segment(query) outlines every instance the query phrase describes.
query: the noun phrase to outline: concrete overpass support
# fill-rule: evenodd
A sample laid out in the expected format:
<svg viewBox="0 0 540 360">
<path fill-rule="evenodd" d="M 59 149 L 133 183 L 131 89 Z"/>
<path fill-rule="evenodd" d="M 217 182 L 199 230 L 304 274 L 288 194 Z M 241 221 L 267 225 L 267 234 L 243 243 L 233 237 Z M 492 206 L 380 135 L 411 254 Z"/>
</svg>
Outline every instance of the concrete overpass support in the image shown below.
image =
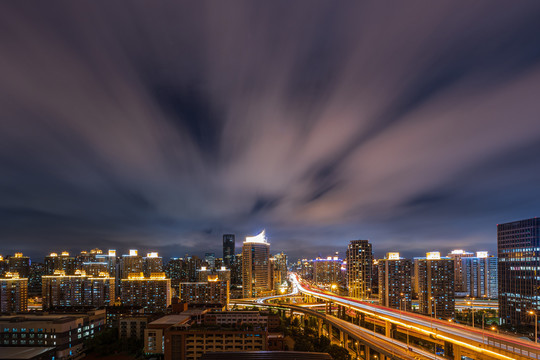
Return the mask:
<svg viewBox="0 0 540 360">
<path fill-rule="evenodd" d="M 385 323 L 385 335 L 386 337 L 391 338 L 391 323 L 387 321 Z"/>
<path fill-rule="evenodd" d="M 322 331 L 323 323 L 322 319 L 318 319 L 317 321 L 318 327 L 318 336 L 320 337 L 322 335 Z"/>
<path fill-rule="evenodd" d="M 453 359 L 456 360 L 462 360 L 461 347 L 454 345 L 453 348 Z"/>
</svg>

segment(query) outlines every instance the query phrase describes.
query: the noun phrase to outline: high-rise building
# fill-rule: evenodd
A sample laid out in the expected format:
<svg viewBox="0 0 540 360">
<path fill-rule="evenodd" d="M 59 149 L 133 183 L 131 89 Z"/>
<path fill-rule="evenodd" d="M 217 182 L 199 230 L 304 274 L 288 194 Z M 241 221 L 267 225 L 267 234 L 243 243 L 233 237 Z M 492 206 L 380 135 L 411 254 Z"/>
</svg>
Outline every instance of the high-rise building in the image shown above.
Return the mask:
<svg viewBox="0 0 540 360">
<path fill-rule="evenodd" d="M 497 225 L 498 261 L 498 288 L 500 319 L 501 323 L 516 326 L 524 324 L 534 324 L 534 316 L 530 316 L 527 312 L 532 311 L 540 315 L 540 303 L 538 299 L 540 295 L 540 280 L 537 274 L 540 267 L 540 217 Z"/>
<path fill-rule="evenodd" d="M 326 258 L 317 258 L 312 260 L 313 264 L 313 280 L 316 284 L 321 285 L 329 285 L 336 284 L 340 282 L 340 278 L 341 268 L 343 260 L 338 258 L 338 256 L 329 256 Z"/>
<path fill-rule="evenodd" d="M 354 240 L 349 243 L 347 251 L 347 284 L 349 291 L 349 296 L 356 298 L 368 298 L 371 292 L 372 270 L 373 263 L 372 244 L 367 240 Z"/>
<path fill-rule="evenodd" d="M 43 263 L 38 263 L 32 262 L 30 269 L 30 273 L 28 281 L 28 296 L 30 297 L 41 296 L 42 288 L 42 276 L 45 275 L 45 267 Z"/>
<path fill-rule="evenodd" d="M 229 285 L 228 281 L 220 281 L 215 274 L 215 277 L 210 277 L 208 281 L 196 282 L 186 282 L 180 283 L 180 291 L 181 295 L 180 298 L 182 302 L 201 304 L 218 304 L 227 305 L 229 301 Z"/>
<path fill-rule="evenodd" d="M 273 255 L 273 268 L 275 283 L 282 283 L 287 281 L 288 267 L 288 259 L 287 255 L 283 252 Z"/>
<path fill-rule="evenodd" d="M 9 263 L 8 259 L 5 259 L 1 254 L 0 257 L 0 276 L 2 276 L 7 272 L 9 271 Z"/>
<path fill-rule="evenodd" d="M 215 259 L 216 261 L 215 253 L 205 253 L 205 261 L 207 265 L 208 268 L 213 269 L 215 268 Z"/>
<path fill-rule="evenodd" d="M 9 272 L 14 273 L 18 273 L 21 278 L 28 278 L 30 271 L 30 258 L 23 255 L 24 254 L 19 252 L 14 254 L 14 256 L 10 256 L 8 259 Z"/>
<path fill-rule="evenodd" d="M 487 251 L 480 252 L 477 252 L 475 257 L 467 257 L 462 259 L 462 263 L 464 287 L 469 296 L 475 298 L 498 298 L 498 286 L 497 265 L 498 261 L 497 257 L 489 256 Z"/>
<path fill-rule="evenodd" d="M 198 278 L 198 269 L 200 269 L 202 265 L 203 261 L 199 257 L 186 254 L 185 258 L 184 259 L 184 267 L 187 278 L 187 281 L 191 281 L 196 282 Z"/>
<path fill-rule="evenodd" d="M 164 312 L 171 303 L 171 280 L 166 278 L 165 273 L 153 273 L 149 277 L 145 277 L 141 271 L 140 273 L 130 273 L 127 278 L 121 280 L 121 298 L 123 305 L 134 306 L 143 306 L 146 313 Z"/>
<path fill-rule="evenodd" d="M 101 306 L 108 305 L 114 297 L 115 278 L 109 277 L 109 273 L 102 273 L 97 276 L 87 275 L 83 270 L 78 270 L 72 275 L 68 275 L 62 270 L 56 270 L 53 275 L 46 275 L 42 276 L 42 285 L 43 307 L 45 309 L 56 307 L 68 307 L 84 305 L 87 306 Z"/>
<path fill-rule="evenodd" d="M 462 293 L 467 292 L 467 288 L 465 284 L 464 273 L 462 265 L 463 265 L 462 259 L 470 257 L 474 257 L 474 253 L 463 251 L 465 250 L 454 250 L 446 256 L 454 260 L 454 269 L 455 293 Z"/>
<path fill-rule="evenodd" d="M 243 262 L 242 257 L 242 253 L 239 253 L 234 256 L 233 261 L 232 261 L 230 266 L 231 274 L 231 284 L 234 285 L 242 285 L 242 266 Z"/>
<path fill-rule="evenodd" d="M 231 263 L 234 262 L 235 252 L 235 235 L 233 234 L 224 234 L 223 237 L 223 261 L 225 266 L 230 269 L 231 267 Z"/>
<path fill-rule="evenodd" d="M 170 278 L 172 290 L 173 292 L 172 296 L 180 297 L 180 293 L 179 284 L 182 282 L 187 282 L 188 278 L 184 266 L 185 264 L 182 258 L 171 258 L 168 262 L 165 267 L 165 273 L 167 278 Z"/>
<path fill-rule="evenodd" d="M 77 261 L 75 257 L 70 256 L 69 252 L 64 251 L 59 254 L 55 253 L 51 253 L 46 257 L 44 262 L 45 266 L 46 275 L 52 275 L 56 270 L 60 270 L 64 271 L 68 275 L 73 275 L 77 269 L 81 269 L 77 265 Z"/>
<path fill-rule="evenodd" d="M 116 250 L 112 249 L 109 249 L 107 253 L 107 254 L 100 253 L 95 255 L 95 261 L 101 263 L 106 263 L 107 267 L 107 271 L 111 277 L 113 277 L 117 278 L 117 261 Z"/>
<path fill-rule="evenodd" d="M 130 273 L 131 274 L 133 273 L 138 275 L 139 273 L 144 272 L 144 265 L 143 258 L 138 255 L 138 250 L 131 249 L 128 254 L 123 255 L 121 259 L 121 278 L 124 279 L 128 278 Z"/>
<path fill-rule="evenodd" d="M 392 253 L 387 253 L 386 258 L 378 260 L 378 273 L 379 279 L 378 283 L 379 289 L 379 304 L 385 306 L 397 309 L 402 309 L 406 311 L 411 311 L 412 295 L 411 275 L 412 269 L 412 260 L 401 258 L 399 253 L 396 252 Z"/>
<path fill-rule="evenodd" d="M 419 310 L 421 313 L 439 318 L 453 318 L 455 313 L 455 304 L 454 297 L 455 293 L 454 278 L 454 260 L 447 257 L 441 257 L 439 252 L 428 252 L 425 258 L 418 258 L 418 273 L 419 295 Z"/>
<path fill-rule="evenodd" d="M 28 308 L 28 278 L 20 278 L 18 273 L 6 272 L 0 279 L 0 313 L 26 312 Z"/>
<path fill-rule="evenodd" d="M 260 234 L 246 238 L 243 244 L 242 251 L 243 297 L 245 298 L 257 297 L 271 291 L 270 256 L 270 246 L 265 235 L 265 229 Z"/>
<path fill-rule="evenodd" d="M 144 264 L 143 263 L 144 269 L 144 275 L 149 278 L 151 273 L 159 273 L 163 272 L 163 259 L 159 255 L 157 252 L 149 252 L 151 253 L 147 253 L 147 256 L 143 258 Z"/>
</svg>

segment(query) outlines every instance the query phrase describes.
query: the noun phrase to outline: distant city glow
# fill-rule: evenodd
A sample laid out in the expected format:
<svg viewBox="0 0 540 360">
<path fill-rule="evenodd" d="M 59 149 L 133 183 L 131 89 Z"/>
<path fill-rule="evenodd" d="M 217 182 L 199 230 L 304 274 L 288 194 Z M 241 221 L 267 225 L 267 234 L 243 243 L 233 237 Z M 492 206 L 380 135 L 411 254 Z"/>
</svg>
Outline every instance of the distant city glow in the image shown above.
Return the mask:
<svg viewBox="0 0 540 360">
<path fill-rule="evenodd" d="M 246 237 L 245 242 L 246 243 L 267 243 L 267 239 L 265 235 L 265 230 L 262 231 L 262 232 L 255 236 L 250 236 Z"/>
</svg>

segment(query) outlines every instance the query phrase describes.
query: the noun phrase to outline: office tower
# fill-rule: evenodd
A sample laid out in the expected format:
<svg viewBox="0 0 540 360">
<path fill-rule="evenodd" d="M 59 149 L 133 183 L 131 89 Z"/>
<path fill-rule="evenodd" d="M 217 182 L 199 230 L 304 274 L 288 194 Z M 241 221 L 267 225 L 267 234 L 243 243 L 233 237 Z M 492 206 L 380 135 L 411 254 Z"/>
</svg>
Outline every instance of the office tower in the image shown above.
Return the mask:
<svg viewBox="0 0 540 360">
<path fill-rule="evenodd" d="M 271 291 L 271 280 L 269 255 L 270 251 L 270 245 L 267 241 L 265 234 L 265 229 L 260 234 L 246 238 L 243 244 L 242 251 L 243 297 L 245 298 L 258 297 Z"/>
<path fill-rule="evenodd" d="M 4 258 L 1 254 L 0 256 L 0 276 L 2 276 L 7 272 L 9 271 L 9 263 L 8 259 L 4 259 Z"/>
<path fill-rule="evenodd" d="M 401 258 L 399 253 L 387 253 L 386 257 L 378 261 L 379 291 L 379 304 L 385 306 L 397 309 L 402 309 L 406 311 L 411 311 L 412 291 L 411 279 L 412 265 L 412 260 Z"/>
<path fill-rule="evenodd" d="M 18 273 L 6 272 L 4 276 L 0 277 L 0 313 L 9 312 L 26 312 L 28 309 L 28 278 L 20 278 Z"/>
<path fill-rule="evenodd" d="M 354 240 L 349 243 L 347 251 L 347 283 L 350 297 L 359 298 L 361 299 L 370 297 L 371 287 L 372 269 L 373 263 L 372 244 L 367 240 Z"/>
<path fill-rule="evenodd" d="M 211 277 L 208 281 L 200 282 L 186 282 L 180 283 L 180 298 L 182 302 L 186 302 L 192 304 L 217 304 L 228 305 L 229 299 L 229 285 L 228 281 L 221 281 L 217 279 L 217 274 L 215 277 Z"/>
<path fill-rule="evenodd" d="M 197 281 L 198 277 L 198 271 L 201 267 L 203 262 L 199 257 L 186 254 L 185 258 L 184 259 L 184 267 L 186 275 L 188 280 L 186 281 Z"/>
<path fill-rule="evenodd" d="M 231 284 L 234 285 L 242 285 L 242 255 L 243 254 L 239 253 L 234 256 L 233 261 L 232 261 L 230 266 L 231 274 Z"/>
<path fill-rule="evenodd" d="M 44 264 L 40 263 L 35 263 L 33 262 L 30 267 L 30 273 L 28 281 L 28 296 L 30 297 L 41 296 L 42 288 L 42 279 L 41 281 L 42 276 L 46 274 L 45 272 L 45 268 Z"/>
<path fill-rule="evenodd" d="M 336 284 L 336 285 L 340 282 L 340 278 L 341 268 L 343 260 L 338 258 L 338 256 L 329 256 L 326 258 L 317 258 L 312 260 L 313 266 L 313 280 L 316 284 L 321 285 L 329 285 Z"/>
<path fill-rule="evenodd" d="M 497 265 L 498 261 L 497 257 L 489 256 L 487 251 L 483 251 L 481 252 L 477 252 L 475 257 L 467 257 L 462 259 L 462 267 L 463 271 L 464 287 L 468 295 L 473 298 L 490 298 L 494 299 L 498 298 L 498 286 Z"/>
<path fill-rule="evenodd" d="M 313 268 L 314 264 L 313 265 L 313 260 L 303 259 L 301 261 L 300 259 L 299 269 L 300 267 L 299 273 L 302 278 L 308 280 L 313 280 L 313 276 L 314 276 L 313 272 Z"/>
<path fill-rule="evenodd" d="M 498 281 L 499 307 L 501 323 L 516 326 L 527 324 L 534 324 L 534 316 L 530 316 L 527 312 L 532 311 L 540 315 L 540 304 L 538 300 L 540 293 L 540 281 L 537 274 L 540 264 L 539 250 L 540 246 L 540 217 L 523 220 L 497 225 L 498 263 Z"/>
<path fill-rule="evenodd" d="M 144 267 L 144 273 L 146 277 L 149 277 L 151 273 L 159 273 L 163 272 L 163 261 L 162 257 L 159 256 L 157 252 L 151 252 L 146 254 L 148 255 L 143 259 L 144 263 L 143 265 Z"/>
<path fill-rule="evenodd" d="M 167 279 L 168 277 L 171 281 L 171 286 L 173 291 L 172 296 L 176 296 L 179 297 L 180 295 L 179 283 L 188 281 L 186 272 L 184 268 L 184 262 L 182 258 L 171 258 L 165 266 L 164 268 Z"/>
<path fill-rule="evenodd" d="M 455 295 L 454 276 L 454 260 L 447 257 L 441 257 L 439 252 L 428 252 L 425 258 L 418 258 L 419 307 L 419 311 L 424 314 L 436 316 L 438 318 L 453 318 L 455 310 L 454 295 Z"/>
<path fill-rule="evenodd" d="M 275 272 L 279 274 L 280 283 L 286 282 L 287 280 L 288 268 L 288 259 L 287 255 L 283 252 L 276 254 L 273 256 L 274 260 L 274 264 L 273 262 Z"/>
<path fill-rule="evenodd" d="M 465 284 L 464 274 L 463 270 L 462 265 L 463 264 L 462 259 L 469 257 L 474 257 L 474 253 L 463 251 L 465 250 L 454 250 L 446 256 L 454 260 L 454 269 L 455 293 L 463 293 L 467 291 Z"/>
<path fill-rule="evenodd" d="M 30 258 L 26 256 L 19 252 L 14 255 L 9 257 L 8 260 L 9 272 L 14 273 L 18 273 L 20 278 L 28 278 L 30 271 Z"/>
<path fill-rule="evenodd" d="M 144 272 L 144 265 L 143 258 L 138 255 L 138 251 L 131 249 L 128 254 L 123 255 L 121 259 L 121 278 L 124 279 L 128 278 L 129 274 L 134 273 L 138 275 L 139 273 Z"/>
<path fill-rule="evenodd" d="M 224 266 L 225 266 L 230 269 L 231 267 L 231 263 L 234 262 L 235 252 L 235 235 L 233 234 L 224 234 L 223 237 L 223 260 Z"/>
<path fill-rule="evenodd" d="M 164 273 L 154 273 L 149 277 L 145 277 L 141 271 L 140 273 L 130 273 L 127 278 L 121 279 L 121 298 L 123 305 L 136 306 L 143 306 L 146 313 L 164 312 L 171 303 L 171 280 L 166 278 Z"/>
<path fill-rule="evenodd" d="M 109 277 L 109 273 L 102 273 L 97 276 L 87 275 L 83 270 L 78 270 L 72 275 L 68 275 L 62 270 L 56 270 L 53 275 L 46 275 L 42 276 L 42 286 L 43 308 L 46 309 L 57 307 L 88 306 L 101 306 L 108 305 L 114 298 L 115 278 Z"/>
<path fill-rule="evenodd" d="M 46 275 L 52 275 L 56 270 L 60 270 L 64 271 L 68 275 L 73 275 L 77 269 L 80 269 L 80 266 L 77 266 L 77 262 L 76 258 L 72 257 L 67 251 L 63 251 L 60 255 L 54 252 L 45 257 L 44 263 Z"/>
<path fill-rule="evenodd" d="M 206 263 L 208 268 L 213 269 L 215 268 L 215 262 L 216 256 L 215 258 L 215 253 L 205 253 L 205 263 Z"/>
<path fill-rule="evenodd" d="M 379 260 L 374 258 L 372 266 L 371 284 L 370 289 L 372 290 L 368 290 L 368 298 L 372 295 L 378 295 L 379 293 L 379 265 L 378 267 Z"/>
</svg>

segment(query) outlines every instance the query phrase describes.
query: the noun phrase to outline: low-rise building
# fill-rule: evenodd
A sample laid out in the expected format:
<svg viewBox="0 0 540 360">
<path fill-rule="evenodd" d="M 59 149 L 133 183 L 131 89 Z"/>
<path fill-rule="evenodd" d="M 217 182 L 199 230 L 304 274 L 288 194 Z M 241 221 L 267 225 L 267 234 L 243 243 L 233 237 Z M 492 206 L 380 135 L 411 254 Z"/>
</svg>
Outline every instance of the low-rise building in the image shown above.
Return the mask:
<svg viewBox="0 0 540 360">
<path fill-rule="evenodd" d="M 0 353 L 2 353 L 2 347 L 28 347 L 32 348 L 37 347 L 54 348 L 55 352 L 54 359 L 59 360 L 70 359 L 79 356 L 83 350 L 83 341 L 88 338 L 92 337 L 101 331 L 105 326 L 105 310 L 94 310 L 83 313 L 75 314 L 65 313 L 49 314 L 45 313 L 5 316 L 0 316 Z"/>
<path fill-rule="evenodd" d="M 213 311 L 205 314 L 204 319 L 204 324 L 208 325 L 231 326 L 235 326 L 243 324 L 251 324 L 266 329 L 275 329 L 279 327 L 280 323 L 280 319 L 278 315 L 266 312 L 252 311 Z"/>
<path fill-rule="evenodd" d="M 144 331 L 146 328 L 148 321 L 148 317 L 144 316 L 139 316 L 135 317 L 126 317 L 119 319 L 119 325 L 118 329 L 119 333 L 119 338 L 124 339 L 130 338 L 143 339 L 144 337 Z"/>
</svg>

